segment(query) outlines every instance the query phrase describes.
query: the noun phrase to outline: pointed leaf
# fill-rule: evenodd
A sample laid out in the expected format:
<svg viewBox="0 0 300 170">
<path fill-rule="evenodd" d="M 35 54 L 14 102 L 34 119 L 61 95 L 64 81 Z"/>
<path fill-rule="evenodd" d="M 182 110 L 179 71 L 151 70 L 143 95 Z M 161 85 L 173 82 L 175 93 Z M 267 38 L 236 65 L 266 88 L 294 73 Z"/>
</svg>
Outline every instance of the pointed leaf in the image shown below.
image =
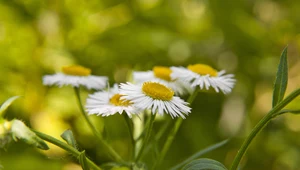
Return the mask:
<svg viewBox="0 0 300 170">
<path fill-rule="evenodd" d="M 187 163 L 193 160 L 198 158 L 206 153 L 207 153 L 216 149 L 228 143 L 229 139 L 225 139 L 227 140 L 224 140 L 220 142 L 210 146 L 206 148 L 199 151 L 188 158 L 182 162 L 171 168 L 171 170 L 176 170 L 178 169 Z"/>
<path fill-rule="evenodd" d="M 71 130 L 67 129 L 69 130 L 64 131 L 61 135 L 62 139 L 64 139 L 68 144 L 77 149 L 77 146 L 76 141 Z"/>
<path fill-rule="evenodd" d="M 215 160 L 204 158 L 196 160 L 195 160 L 189 163 L 182 168 L 182 170 L 227 170 L 227 168 L 221 163 Z"/>
<path fill-rule="evenodd" d="M 14 96 L 10 98 L 3 103 L 0 108 L 0 116 L 2 116 L 4 112 L 12 103 L 13 102 L 21 96 Z"/>
<path fill-rule="evenodd" d="M 282 110 L 274 114 L 273 117 L 275 117 L 282 114 L 289 113 L 296 114 L 300 114 L 300 110 L 294 110 L 284 109 L 286 110 Z"/>
<path fill-rule="evenodd" d="M 87 170 L 91 169 L 89 168 L 85 154 L 85 151 L 81 152 L 81 154 L 79 156 L 79 162 L 81 165 L 83 169 L 83 170 Z"/>
<path fill-rule="evenodd" d="M 287 55 L 287 46 L 283 51 L 280 58 L 280 62 L 278 66 L 277 74 L 276 75 L 276 79 L 274 84 L 273 95 L 273 100 L 272 107 L 274 107 L 283 99 L 286 89 L 288 81 L 288 72 Z"/>
</svg>

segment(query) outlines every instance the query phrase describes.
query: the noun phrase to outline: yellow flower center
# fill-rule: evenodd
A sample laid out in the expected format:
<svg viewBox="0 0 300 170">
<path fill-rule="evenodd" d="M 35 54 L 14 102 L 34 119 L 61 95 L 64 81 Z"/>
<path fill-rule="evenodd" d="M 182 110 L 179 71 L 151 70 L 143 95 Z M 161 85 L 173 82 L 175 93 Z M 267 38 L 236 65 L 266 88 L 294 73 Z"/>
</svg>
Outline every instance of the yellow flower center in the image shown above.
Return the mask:
<svg viewBox="0 0 300 170">
<path fill-rule="evenodd" d="M 73 66 L 68 66 L 62 67 L 62 72 L 68 75 L 81 76 L 89 76 L 91 74 L 91 70 L 87 68 L 81 66 L 75 65 Z"/>
<path fill-rule="evenodd" d="M 172 70 L 170 68 L 161 66 L 155 66 L 153 69 L 153 70 L 155 77 L 168 81 L 171 81 L 171 77 L 170 76 L 172 72 Z"/>
<path fill-rule="evenodd" d="M 209 75 L 215 77 L 216 77 L 218 73 L 217 70 L 216 70 L 209 66 L 204 64 L 197 64 L 193 65 L 189 65 L 187 68 L 192 71 L 198 74 L 203 75 Z"/>
<path fill-rule="evenodd" d="M 166 86 L 159 83 L 153 82 L 145 82 L 144 84 L 143 82 L 142 90 L 146 95 L 151 97 L 151 98 L 165 101 L 169 101 L 173 98 L 174 92 L 173 90 L 167 87 Z"/>
<path fill-rule="evenodd" d="M 116 106 L 127 106 L 131 105 L 131 102 L 129 100 L 119 99 L 123 96 L 119 94 L 116 94 L 110 98 L 110 103 Z"/>
</svg>

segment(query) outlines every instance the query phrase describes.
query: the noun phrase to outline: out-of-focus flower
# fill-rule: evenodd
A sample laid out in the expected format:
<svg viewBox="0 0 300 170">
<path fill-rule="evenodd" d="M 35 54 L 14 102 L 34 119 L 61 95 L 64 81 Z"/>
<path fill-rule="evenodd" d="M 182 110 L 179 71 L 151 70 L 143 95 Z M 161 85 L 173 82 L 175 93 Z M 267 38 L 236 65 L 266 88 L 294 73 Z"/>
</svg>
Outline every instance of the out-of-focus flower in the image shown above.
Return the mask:
<svg viewBox="0 0 300 170">
<path fill-rule="evenodd" d="M 221 91 L 225 94 L 227 94 L 231 92 L 236 80 L 233 77 L 235 76 L 232 74 L 225 74 L 224 70 L 218 72 L 218 71 L 207 65 L 201 64 L 196 64 L 194 65 L 190 65 L 186 68 L 182 67 L 172 67 L 173 73 L 172 71 L 171 77 L 175 79 L 177 78 L 183 81 L 191 82 L 191 86 L 194 87 L 199 86 L 202 90 L 204 87 L 207 91 L 211 86 L 217 92 Z"/>
<path fill-rule="evenodd" d="M 174 91 L 163 84 L 157 82 L 153 82 L 149 81 L 139 85 L 135 85 L 130 83 L 122 84 L 120 86 L 120 95 L 125 95 L 120 98 L 132 101 L 136 107 L 142 109 L 142 110 L 149 109 L 152 111 L 152 114 L 159 113 L 157 114 L 163 115 L 164 113 L 169 114 L 172 118 L 181 116 L 183 118 L 191 112 L 191 108 L 186 105 L 189 104 L 176 96 L 174 96 Z"/>
<path fill-rule="evenodd" d="M 120 95 L 118 85 L 115 84 L 113 88 L 106 91 L 102 91 L 89 95 L 86 102 L 86 107 L 88 114 L 95 114 L 104 116 L 108 116 L 113 115 L 116 113 L 122 114 L 124 111 L 131 119 L 132 115 L 132 114 L 136 114 L 140 112 L 138 108 L 134 107 L 131 101 L 125 99 L 121 99 L 122 95 Z"/>
<path fill-rule="evenodd" d="M 133 72 L 133 80 L 137 83 L 142 83 L 148 81 L 153 81 L 158 82 L 164 84 L 169 87 L 174 91 L 176 95 L 183 95 L 189 93 L 190 93 L 194 90 L 188 82 L 181 81 L 180 79 L 175 79 L 171 78 L 171 76 L 172 70 L 168 67 L 159 66 L 155 66 L 152 71 L 138 72 Z"/>
<path fill-rule="evenodd" d="M 2 148 L 7 144 L 11 142 L 12 138 L 10 134 L 9 133 L 11 127 L 11 123 L 10 122 L 6 120 L 2 120 L 0 124 L 0 148 Z"/>
<path fill-rule="evenodd" d="M 53 75 L 47 75 L 43 77 L 43 84 L 46 85 L 56 85 L 60 87 L 66 85 L 70 85 L 74 87 L 84 86 L 89 89 L 94 89 L 99 90 L 105 88 L 108 80 L 108 78 L 104 76 L 95 76 L 91 75 L 91 70 L 87 68 L 80 66 L 74 65 L 76 66 L 71 66 L 63 67 L 62 69 L 62 73 L 57 73 Z"/>
</svg>

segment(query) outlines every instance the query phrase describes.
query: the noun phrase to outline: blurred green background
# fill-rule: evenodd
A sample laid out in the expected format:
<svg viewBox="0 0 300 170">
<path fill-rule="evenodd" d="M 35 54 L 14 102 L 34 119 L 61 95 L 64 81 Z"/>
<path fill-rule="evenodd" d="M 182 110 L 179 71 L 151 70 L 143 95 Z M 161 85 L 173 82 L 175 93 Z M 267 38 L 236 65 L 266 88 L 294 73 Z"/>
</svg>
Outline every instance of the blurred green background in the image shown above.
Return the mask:
<svg viewBox="0 0 300 170">
<path fill-rule="evenodd" d="M 242 141 L 254 126 L 271 107 L 271 100 L 273 82 L 281 52 L 285 46 L 289 45 L 288 53 L 289 67 L 289 82 L 287 93 L 299 87 L 300 79 L 299 67 L 300 31 L 300 1 L 288 0 L 283 1 L 275 0 L 165 0 L 56 0 L 0 0 L 0 103 L 15 95 L 23 95 L 9 109 L 6 115 L 7 119 L 17 118 L 23 120 L 29 126 L 58 138 L 65 129 L 72 128 L 76 137 L 80 138 L 79 147 L 87 150 L 87 154 L 99 164 L 110 160 L 101 151 L 101 147 L 97 152 L 93 148 L 98 145 L 94 141 L 89 130 L 81 119 L 72 88 L 68 87 L 58 88 L 49 88 L 42 85 L 42 76 L 60 71 L 62 66 L 76 64 L 91 68 L 94 75 L 108 75 L 111 84 L 125 82 L 131 70 L 150 70 L 154 65 L 173 66 L 184 66 L 197 63 L 206 63 L 220 70 L 224 69 L 235 75 L 237 82 L 233 92 L 228 95 L 209 93 L 200 93 L 192 106 L 193 111 L 184 122 L 164 162 L 164 170 L 176 164 L 202 148 L 232 136 L 236 136 L 227 145 L 203 156 L 217 160 L 229 167 Z M 250 147 L 242 163 L 242 170 L 300 170 L 300 115 L 285 115 L 275 119 L 259 134 Z M 19 142 L 8 145 L 5 150 L 0 150 L 0 169 L 11 170 L 72 170 L 81 169 L 70 155 L 51 145 L 49 151 L 43 152 Z M 116 115 L 106 118 L 91 116 L 100 129 L 104 131 L 108 142 L 124 157 L 128 157 L 129 136 L 122 116 Z M 299 99 L 288 106 L 290 108 L 298 108 Z M 158 129 L 163 122 L 157 120 L 155 125 Z M 83 92 L 82 97 L 86 97 L 89 92 Z M 151 160 L 152 155 L 148 155 L 147 160 Z"/>
</svg>

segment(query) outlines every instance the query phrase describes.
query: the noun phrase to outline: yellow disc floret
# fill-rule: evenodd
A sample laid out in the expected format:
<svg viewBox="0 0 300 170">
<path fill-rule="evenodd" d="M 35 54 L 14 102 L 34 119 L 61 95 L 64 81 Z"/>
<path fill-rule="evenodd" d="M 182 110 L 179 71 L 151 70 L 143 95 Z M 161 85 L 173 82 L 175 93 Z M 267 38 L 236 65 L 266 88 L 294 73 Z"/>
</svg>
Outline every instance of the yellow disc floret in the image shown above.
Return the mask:
<svg viewBox="0 0 300 170">
<path fill-rule="evenodd" d="M 155 82 L 145 82 L 144 84 L 143 82 L 142 90 L 146 95 L 151 97 L 151 98 L 165 101 L 169 101 L 173 98 L 174 92 L 173 90 L 169 88 L 162 84 Z"/>
<path fill-rule="evenodd" d="M 123 96 L 119 94 L 116 94 L 110 98 L 110 103 L 116 106 L 127 106 L 131 105 L 131 102 L 127 100 L 123 99 L 119 99 Z"/>
<path fill-rule="evenodd" d="M 204 64 L 196 64 L 194 65 L 189 65 L 187 68 L 192 71 L 200 75 L 209 75 L 215 77 L 219 74 L 218 73 L 217 70 L 216 70 L 209 66 Z"/>
<path fill-rule="evenodd" d="M 155 77 L 168 81 L 171 81 L 171 77 L 170 76 L 172 72 L 172 70 L 170 68 L 161 66 L 155 66 L 153 69 L 153 70 Z"/>
<path fill-rule="evenodd" d="M 68 66 L 62 67 L 62 72 L 65 74 L 77 76 L 89 76 L 91 74 L 91 70 L 87 68 L 77 65 L 73 65 L 75 66 Z"/>
</svg>

